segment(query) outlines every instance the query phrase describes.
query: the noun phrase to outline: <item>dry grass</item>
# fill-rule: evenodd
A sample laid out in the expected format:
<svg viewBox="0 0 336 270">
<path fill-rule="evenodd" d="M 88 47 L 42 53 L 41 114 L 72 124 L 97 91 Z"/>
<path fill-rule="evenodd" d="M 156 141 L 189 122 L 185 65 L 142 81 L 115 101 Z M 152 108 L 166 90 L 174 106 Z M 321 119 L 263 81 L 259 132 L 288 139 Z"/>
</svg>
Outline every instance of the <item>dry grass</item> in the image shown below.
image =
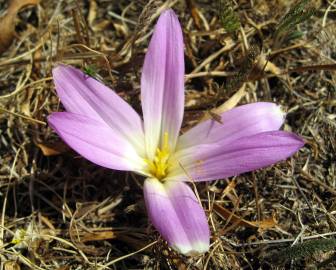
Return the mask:
<svg viewBox="0 0 336 270">
<path fill-rule="evenodd" d="M 260 269 L 278 268 L 267 255 L 275 251 L 307 239 L 332 236 L 336 226 L 335 212 L 336 180 L 336 141 L 335 10 L 336 6 L 329 1 L 314 1 L 318 12 L 308 21 L 298 26 L 304 36 L 289 42 L 277 43 L 272 35 L 277 24 L 293 1 L 277 0 L 238 1 L 237 10 L 242 26 L 235 39 L 226 33 L 219 19 L 217 1 L 145 1 L 70 0 L 66 1 L 43 0 L 38 7 L 32 7 L 20 12 L 17 27 L 18 38 L 0 57 L 0 192 L 1 203 L 0 246 L 1 269 Z M 182 257 L 172 251 L 149 224 L 143 202 L 142 187 L 143 180 L 140 176 L 104 169 L 88 162 L 67 148 L 46 124 L 46 117 L 53 111 L 62 110 L 51 79 L 51 68 L 60 62 L 94 70 L 99 78 L 116 91 L 139 111 L 140 71 L 152 28 L 160 11 L 167 6 L 172 6 L 178 15 L 183 26 L 186 46 L 186 103 L 185 128 L 195 124 L 203 114 L 226 101 L 241 88 L 237 101 L 241 104 L 258 101 L 272 101 L 282 105 L 288 112 L 285 128 L 303 136 L 308 144 L 290 159 L 269 168 L 227 179 L 197 185 L 197 190 L 208 215 L 212 233 L 210 253 L 192 258 Z M 308 268 L 329 257 L 331 253 L 320 253 L 315 256 L 287 263 L 285 267 L 295 269 Z M 246 63 L 250 48 L 258 48 L 251 61 Z M 258 56 L 261 50 L 269 62 Z M 7 4 L 0 4 L 0 8 L 5 9 Z"/>
</svg>

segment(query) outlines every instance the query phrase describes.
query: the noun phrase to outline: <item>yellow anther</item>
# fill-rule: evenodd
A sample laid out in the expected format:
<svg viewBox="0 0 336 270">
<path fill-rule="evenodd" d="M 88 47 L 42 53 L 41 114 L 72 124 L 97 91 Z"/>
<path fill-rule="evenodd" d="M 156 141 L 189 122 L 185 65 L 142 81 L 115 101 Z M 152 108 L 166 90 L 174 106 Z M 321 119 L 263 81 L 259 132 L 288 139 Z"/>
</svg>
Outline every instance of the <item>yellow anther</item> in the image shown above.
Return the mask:
<svg viewBox="0 0 336 270">
<path fill-rule="evenodd" d="M 145 159 L 145 160 L 148 165 L 149 172 L 155 177 L 160 180 L 164 178 L 167 174 L 167 170 L 169 166 L 168 160 L 170 155 L 169 140 L 168 134 L 169 133 L 165 132 L 163 137 L 163 141 L 160 149 L 159 146 L 156 150 L 155 156 L 153 160 L 151 160 Z"/>
</svg>

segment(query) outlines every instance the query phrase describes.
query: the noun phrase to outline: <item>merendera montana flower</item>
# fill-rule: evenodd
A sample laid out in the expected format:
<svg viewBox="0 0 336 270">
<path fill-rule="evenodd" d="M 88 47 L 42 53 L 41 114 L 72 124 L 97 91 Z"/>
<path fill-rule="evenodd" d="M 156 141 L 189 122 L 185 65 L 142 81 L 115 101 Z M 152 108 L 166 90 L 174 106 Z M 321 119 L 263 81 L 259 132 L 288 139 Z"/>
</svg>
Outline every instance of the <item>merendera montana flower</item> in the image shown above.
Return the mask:
<svg viewBox="0 0 336 270">
<path fill-rule="evenodd" d="M 209 250 L 210 234 L 207 218 L 193 191 L 185 182 L 192 180 L 198 182 L 225 178 L 271 165 L 290 156 L 304 145 L 303 140 L 294 134 L 279 130 L 284 120 L 284 115 L 278 106 L 272 103 L 261 102 L 240 106 L 221 114 L 223 124 L 210 120 L 202 122 L 179 137 L 184 108 L 184 59 L 182 31 L 178 19 L 172 10 L 166 10 L 160 17 L 155 28 L 145 59 L 141 79 L 141 95 L 143 119 L 121 98 L 112 90 L 77 69 L 68 66 L 60 65 L 53 70 L 53 76 L 57 92 L 67 112 L 55 112 L 48 117 L 49 123 L 64 141 L 82 156 L 96 164 L 112 169 L 136 172 L 146 177 L 144 184 L 144 197 L 149 216 L 154 226 L 175 250 L 186 255 L 200 254 Z"/>
</svg>

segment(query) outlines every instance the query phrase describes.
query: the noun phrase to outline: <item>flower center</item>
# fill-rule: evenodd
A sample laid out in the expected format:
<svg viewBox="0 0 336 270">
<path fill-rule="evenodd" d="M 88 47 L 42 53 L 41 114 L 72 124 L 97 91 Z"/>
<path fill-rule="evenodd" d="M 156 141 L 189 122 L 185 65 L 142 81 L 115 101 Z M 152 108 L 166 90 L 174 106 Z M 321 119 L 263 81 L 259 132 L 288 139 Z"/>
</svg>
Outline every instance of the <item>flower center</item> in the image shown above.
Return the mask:
<svg viewBox="0 0 336 270">
<path fill-rule="evenodd" d="M 170 156 L 170 151 L 168 139 L 168 133 L 166 132 L 165 131 L 164 136 L 163 143 L 161 148 L 158 147 L 156 150 L 155 156 L 153 160 L 151 160 L 145 159 L 146 163 L 147 163 L 150 174 L 159 180 L 163 179 L 167 174 L 167 172 L 169 165 L 168 161 Z"/>
</svg>

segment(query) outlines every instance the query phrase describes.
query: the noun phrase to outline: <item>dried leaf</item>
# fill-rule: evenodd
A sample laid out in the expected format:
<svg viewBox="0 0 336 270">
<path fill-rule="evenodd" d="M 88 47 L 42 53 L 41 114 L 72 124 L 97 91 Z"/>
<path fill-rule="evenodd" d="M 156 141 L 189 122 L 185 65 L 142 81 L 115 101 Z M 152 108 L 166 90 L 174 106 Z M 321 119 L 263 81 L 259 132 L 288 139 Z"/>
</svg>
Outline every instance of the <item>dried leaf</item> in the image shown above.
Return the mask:
<svg viewBox="0 0 336 270">
<path fill-rule="evenodd" d="M 103 20 L 98 22 L 96 20 L 97 18 L 98 6 L 96 2 L 96 0 L 90 0 L 89 12 L 88 13 L 87 19 L 89 27 L 95 32 L 103 31 L 104 30 L 109 26 L 111 25 L 111 21 L 107 20 Z"/>
<path fill-rule="evenodd" d="M 20 264 L 15 263 L 17 262 L 11 261 L 7 261 L 9 262 L 5 262 L 4 266 L 4 270 L 19 270 L 21 269 L 19 265 Z"/>
<path fill-rule="evenodd" d="M 119 36 L 127 37 L 128 35 L 128 31 L 129 31 L 126 25 L 122 23 L 113 23 L 114 29 L 115 27 L 116 32 L 118 35 Z"/>
<path fill-rule="evenodd" d="M 234 191 L 234 189 L 236 185 L 235 181 L 230 181 L 230 182 L 224 190 L 223 193 L 223 198 L 227 196 L 233 189 Z"/>
<path fill-rule="evenodd" d="M 256 67 L 260 70 L 268 71 L 275 75 L 278 75 L 283 73 L 283 71 L 273 63 L 271 61 L 267 60 L 265 54 L 261 54 L 257 59 Z"/>
<path fill-rule="evenodd" d="M 222 116 L 210 110 L 207 111 L 212 119 L 217 122 L 221 124 L 223 124 L 221 117 Z"/>
<path fill-rule="evenodd" d="M 97 14 L 97 8 L 98 8 L 97 4 L 95 0 L 90 0 L 90 4 L 88 16 L 87 18 L 89 26 L 92 28 L 93 28 L 94 22 L 96 18 Z"/>
<path fill-rule="evenodd" d="M 245 95 L 246 94 L 245 89 L 245 83 L 231 98 L 218 107 L 214 109 L 210 110 L 213 115 L 219 115 L 226 111 L 227 111 L 235 107 Z M 201 122 L 207 120 L 211 118 L 211 116 L 209 113 L 205 113 L 205 114 L 201 120 Z"/>
<path fill-rule="evenodd" d="M 107 20 L 103 20 L 103 21 L 98 22 L 92 26 L 92 30 L 95 32 L 103 31 L 104 30 L 111 25 L 111 22 Z"/>
<path fill-rule="evenodd" d="M 251 228 L 255 228 L 259 230 L 266 230 L 272 228 L 274 228 L 277 224 L 277 222 L 274 216 L 270 218 L 260 221 L 249 221 L 235 214 L 221 206 L 215 203 L 212 208 L 224 219 L 229 219 L 230 217 L 230 223 L 234 223 L 238 225 Z"/>
<path fill-rule="evenodd" d="M 274 215 L 270 218 L 268 218 L 264 220 L 258 221 L 254 221 L 250 223 L 254 225 L 258 228 L 259 231 L 264 231 L 275 227 L 279 224 L 278 223 Z"/>
<path fill-rule="evenodd" d="M 32 117 L 30 110 L 31 108 L 31 99 L 33 94 L 33 90 L 32 88 L 28 88 L 26 92 L 26 98 L 22 101 L 21 106 L 21 111 L 25 116 Z"/>
<path fill-rule="evenodd" d="M 60 266 L 62 267 L 55 269 L 58 270 L 69 270 L 70 268 L 70 266 Z"/>
<path fill-rule="evenodd" d="M 46 217 L 39 213 L 39 217 L 42 223 L 44 223 L 50 230 L 55 231 L 56 231 L 56 229 L 50 220 Z"/>
<path fill-rule="evenodd" d="M 246 227 L 255 228 L 257 227 L 252 223 L 235 214 L 221 206 L 215 203 L 213 206 L 213 209 L 224 219 L 230 219 L 231 224 L 232 223 L 237 223 L 235 224 L 239 225 Z"/>
<path fill-rule="evenodd" d="M 61 154 L 68 151 L 69 149 L 69 147 L 62 142 L 60 141 L 58 142 L 50 143 L 46 142 L 40 143 L 36 143 L 36 144 L 41 150 L 44 156 L 52 156 Z"/>
<path fill-rule="evenodd" d="M 197 29 L 201 29 L 201 22 L 200 24 L 201 19 L 198 12 L 197 7 L 194 2 L 193 0 L 188 0 L 186 1 L 187 3 L 188 8 L 191 12 L 191 15 L 197 28 Z"/>
<path fill-rule="evenodd" d="M 37 5 L 39 2 L 39 0 L 12 0 L 9 5 L 9 6 L 5 15 L 0 18 L 1 31 L 0 34 L 0 54 L 7 50 L 7 49 L 11 44 L 15 36 L 15 20 L 17 15 L 20 10 L 28 6 L 33 5 Z"/>
<path fill-rule="evenodd" d="M 115 239 L 116 237 L 116 236 L 115 232 L 111 231 L 101 231 L 99 232 L 85 233 L 81 238 L 81 242 L 83 243 L 91 241 L 100 241 L 104 240 Z"/>
</svg>

